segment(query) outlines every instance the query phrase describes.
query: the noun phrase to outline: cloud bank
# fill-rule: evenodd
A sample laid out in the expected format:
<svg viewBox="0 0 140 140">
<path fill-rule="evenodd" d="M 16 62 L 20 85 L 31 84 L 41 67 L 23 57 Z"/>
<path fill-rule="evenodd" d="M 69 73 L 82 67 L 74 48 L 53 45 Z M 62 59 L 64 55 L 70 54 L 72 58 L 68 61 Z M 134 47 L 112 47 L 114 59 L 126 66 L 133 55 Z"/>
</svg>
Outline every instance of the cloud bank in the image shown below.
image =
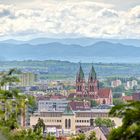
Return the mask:
<svg viewBox="0 0 140 140">
<path fill-rule="evenodd" d="M 134 7 L 127 10 L 123 11 L 122 10 L 118 11 L 114 9 L 113 5 L 110 5 L 102 3 L 97 3 L 88 1 L 84 2 L 71 2 L 65 1 L 67 2 L 60 2 L 58 3 L 54 2 L 42 3 L 40 6 L 31 8 L 18 8 L 18 6 L 1 4 L 0 7 L 0 37 L 13 37 L 32 38 L 40 36 L 47 37 L 93 37 L 122 38 L 139 38 L 140 34 L 140 5 Z M 40 4 L 36 0 L 36 4 Z"/>
</svg>

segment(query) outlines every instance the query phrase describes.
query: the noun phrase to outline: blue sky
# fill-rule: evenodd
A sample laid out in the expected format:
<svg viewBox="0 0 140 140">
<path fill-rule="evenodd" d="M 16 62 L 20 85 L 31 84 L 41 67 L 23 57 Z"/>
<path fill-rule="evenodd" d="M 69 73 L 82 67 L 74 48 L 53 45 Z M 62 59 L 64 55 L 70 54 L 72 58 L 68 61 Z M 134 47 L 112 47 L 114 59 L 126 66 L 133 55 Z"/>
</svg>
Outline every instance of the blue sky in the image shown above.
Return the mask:
<svg viewBox="0 0 140 140">
<path fill-rule="evenodd" d="M 140 0 L 23 0 L 25 1 L 19 0 L 0 0 L 0 37 L 3 38 L 27 39 L 39 37 L 77 37 L 110 38 L 140 38 Z"/>
</svg>

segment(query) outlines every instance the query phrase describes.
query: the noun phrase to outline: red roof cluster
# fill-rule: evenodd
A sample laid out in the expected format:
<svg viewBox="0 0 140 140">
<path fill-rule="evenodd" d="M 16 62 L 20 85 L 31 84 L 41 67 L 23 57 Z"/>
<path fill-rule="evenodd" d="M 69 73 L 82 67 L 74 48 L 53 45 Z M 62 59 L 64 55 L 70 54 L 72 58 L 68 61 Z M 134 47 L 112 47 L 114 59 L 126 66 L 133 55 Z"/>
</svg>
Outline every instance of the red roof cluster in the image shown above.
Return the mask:
<svg viewBox="0 0 140 140">
<path fill-rule="evenodd" d="M 122 96 L 122 100 L 127 101 L 132 101 L 133 99 L 133 97 L 131 96 Z"/>
<path fill-rule="evenodd" d="M 65 99 L 66 97 L 62 95 L 53 95 L 49 98 L 52 99 Z"/>
<path fill-rule="evenodd" d="M 86 110 L 90 109 L 90 102 L 86 101 L 72 101 L 70 102 L 69 103 L 70 107 L 71 105 L 72 110 Z"/>
<path fill-rule="evenodd" d="M 73 99 L 76 95 L 76 93 L 71 93 L 68 95 L 68 99 Z"/>
<path fill-rule="evenodd" d="M 104 89 L 99 89 L 99 94 L 98 94 L 100 98 L 109 98 L 111 90 L 110 88 L 102 88 Z"/>
</svg>

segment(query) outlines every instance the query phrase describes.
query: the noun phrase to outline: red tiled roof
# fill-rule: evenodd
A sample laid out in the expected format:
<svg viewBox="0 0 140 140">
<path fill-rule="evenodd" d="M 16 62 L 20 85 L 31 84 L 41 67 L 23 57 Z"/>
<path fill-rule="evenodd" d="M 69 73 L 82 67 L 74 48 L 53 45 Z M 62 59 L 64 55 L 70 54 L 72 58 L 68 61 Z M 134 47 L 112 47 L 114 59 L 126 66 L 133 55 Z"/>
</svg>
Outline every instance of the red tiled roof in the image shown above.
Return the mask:
<svg viewBox="0 0 140 140">
<path fill-rule="evenodd" d="M 75 95 L 76 97 L 76 93 L 71 93 L 68 95 L 68 99 L 74 98 Z"/>
<path fill-rule="evenodd" d="M 130 101 L 134 99 L 133 98 L 132 96 L 122 96 L 122 100 L 126 101 Z"/>
<path fill-rule="evenodd" d="M 86 110 L 90 109 L 90 103 L 89 102 L 79 101 L 71 101 L 73 102 L 69 102 L 70 107 L 71 105 L 72 110 Z"/>
<path fill-rule="evenodd" d="M 67 98 L 65 96 L 61 95 L 62 96 L 58 95 L 53 95 L 49 98 L 52 99 L 62 99 Z"/>
<path fill-rule="evenodd" d="M 39 96 L 35 98 L 38 100 L 36 101 L 43 100 L 49 100 L 49 97 L 43 96 Z"/>
<path fill-rule="evenodd" d="M 99 89 L 99 97 L 102 98 L 109 98 L 111 90 L 110 88 L 102 88 L 104 89 Z"/>
</svg>

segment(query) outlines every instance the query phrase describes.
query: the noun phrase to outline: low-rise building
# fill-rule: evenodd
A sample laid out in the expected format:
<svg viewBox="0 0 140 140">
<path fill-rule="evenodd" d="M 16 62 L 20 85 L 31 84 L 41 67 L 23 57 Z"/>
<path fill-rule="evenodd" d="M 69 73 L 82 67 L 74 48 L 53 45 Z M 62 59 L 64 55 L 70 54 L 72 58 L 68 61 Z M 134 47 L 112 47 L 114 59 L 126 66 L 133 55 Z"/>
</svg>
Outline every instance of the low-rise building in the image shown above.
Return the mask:
<svg viewBox="0 0 140 140">
<path fill-rule="evenodd" d="M 38 110 L 39 112 L 44 111 L 64 111 L 67 106 L 69 101 L 65 99 L 51 99 L 47 100 L 39 100 L 38 103 Z"/>
<path fill-rule="evenodd" d="M 36 74 L 35 74 L 28 72 L 27 73 L 23 73 L 19 75 L 19 81 L 20 79 L 19 86 L 33 86 L 35 84 L 36 78 Z"/>
<path fill-rule="evenodd" d="M 109 109 L 97 109 L 83 110 L 79 110 L 73 111 L 69 105 L 68 105 L 65 111 L 56 111 L 40 112 L 37 116 L 37 114 L 30 117 L 30 126 L 33 127 L 34 127 L 37 122 L 39 118 L 42 119 L 43 119 L 46 128 L 56 128 L 58 134 L 59 132 L 60 136 L 62 134 L 75 134 L 79 129 L 80 128 L 89 128 L 94 126 L 94 120 L 99 117 L 103 118 L 107 118 L 108 117 Z M 117 118 L 112 118 L 110 119 L 114 120 L 115 124 L 120 125 L 121 125 L 121 120 Z"/>
<path fill-rule="evenodd" d="M 116 87 L 120 86 L 122 84 L 121 80 L 118 79 L 111 82 L 111 87 L 115 88 Z"/>
</svg>

